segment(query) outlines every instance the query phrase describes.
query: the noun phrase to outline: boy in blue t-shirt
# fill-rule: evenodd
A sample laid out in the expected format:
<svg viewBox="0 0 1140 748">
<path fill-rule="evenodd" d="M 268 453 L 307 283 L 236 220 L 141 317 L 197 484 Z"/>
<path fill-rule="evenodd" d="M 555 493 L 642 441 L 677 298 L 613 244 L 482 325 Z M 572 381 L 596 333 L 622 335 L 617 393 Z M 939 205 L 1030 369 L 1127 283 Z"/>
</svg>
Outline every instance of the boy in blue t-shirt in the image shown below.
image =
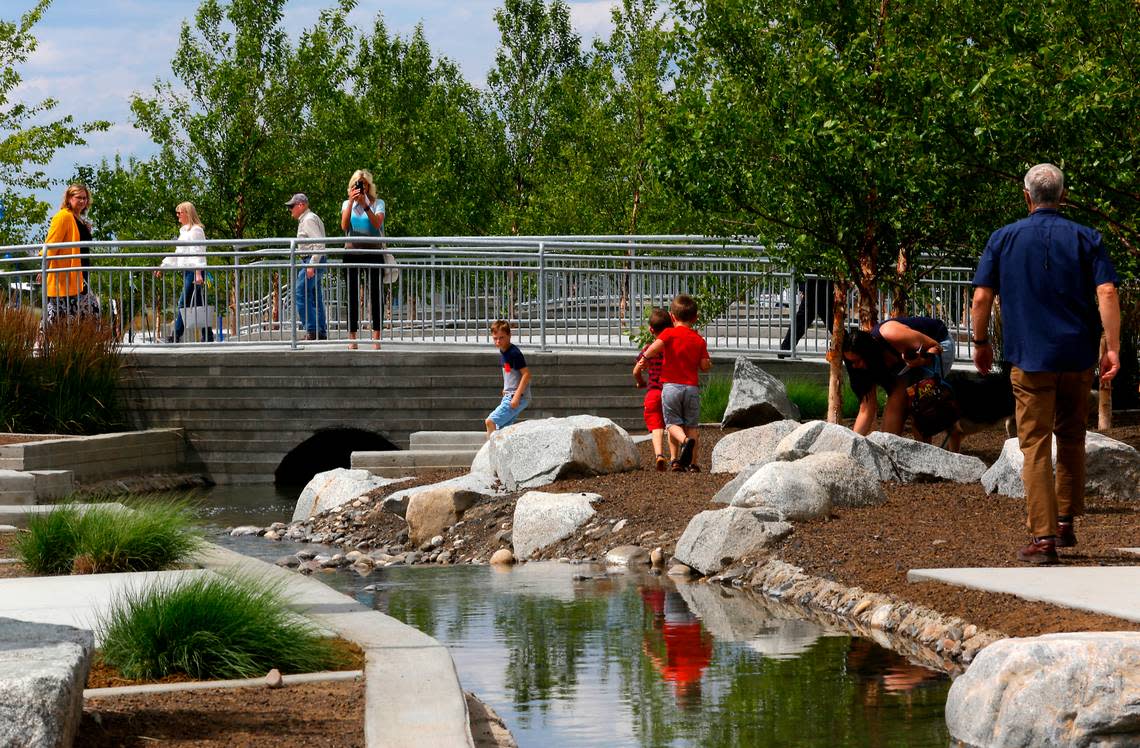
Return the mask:
<svg viewBox="0 0 1140 748">
<path fill-rule="evenodd" d="M 501 402 L 485 421 L 487 436 L 513 423 L 519 415 L 529 404 L 529 385 L 531 374 L 522 353 L 519 348 L 511 343 L 511 329 L 508 321 L 498 320 L 491 325 L 492 339 L 499 351 L 503 375 L 503 388 Z"/>
</svg>

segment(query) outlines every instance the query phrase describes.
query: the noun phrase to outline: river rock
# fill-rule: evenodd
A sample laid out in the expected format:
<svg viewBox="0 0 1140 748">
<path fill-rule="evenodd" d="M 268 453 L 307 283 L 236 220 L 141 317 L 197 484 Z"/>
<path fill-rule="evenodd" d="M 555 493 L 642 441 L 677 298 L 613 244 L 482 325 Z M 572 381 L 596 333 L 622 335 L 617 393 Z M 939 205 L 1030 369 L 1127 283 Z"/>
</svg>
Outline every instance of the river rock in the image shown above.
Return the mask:
<svg viewBox="0 0 1140 748">
<path fill-rule="evenodd" d="M 489 441 L 490 461 L 496 476 L 510 491 L 546 485 L 562 478 L 623 472 L 636 469 L 639 463 L 636 447 L 626 431 L 609 419 L 588 415 L 524 421 L 494 433 Z"/>
<path fill-rule="evenodd" d="M 297 501 L 292 518 L 293 522 L 306 520 L 322 512 L 352 501 L 365 495 L 376 489 L 410 480 L 410 478 L 384 478 L 372 475 L 368 470 L 337 468 L 332 470 L 318 473 L 310 480 L 301 493 Z"/>
<path fill-rule="evenodd" d="M 538 551 L 568 537 L 595 515 L 592 503 L 601 499 L 600 495 L 584 493 L 559 494 L 531 491 L 520 496 L 516 503 L 512 527 L 514 551 L 516 558 L 525 560 Z"/>
<path fill-rule="evenodd" d="M 885 450 L 893 464 L 899 480 L 904 483 L 946 481 L 965 483 L 976 483 L 986 470 L 986 465 L 977 457 L 951 452 L 937 446 L 894 434 L 876 431 L 868 435 L 868 439 Z"/>
<path fill-rule="evenodd" d="M 263 529 L 255 526 L 239 526 L 231 529 L 229 533 L 231 537 L 254 536 L 260 535 Z"/>
<path fill-rule="evenodd" d="M 607 565 L 628 566 L 650 565 L 651 563 L 649 552 L 645 549 L 635 545 L 621 545 L 610 550 L 606 553 L 604 561 Z"/>
<path fill-rule="evenodd" d="M 1086 495 L 1098 496 L 1115 500 L 1135 500 L 1139 496 L 1136 487 L 1140 482 L 1140 452 L 1129 445 L 1096 432 L 1087 432 L 1086 437 Z M 997 493 L 1016 498 L 1025 497 L 1025 490 L 1021 474 L 1024 462 L 1017 438 L 1006 440 L 998 460 L 980 478 L 987 493 Z M 1053 464 L 1056 465 L 1056 441 L 1054 437 L 1052 447 Z"/>
<path fill-rule="evenodd" d="M 405 518 L 409 501 L 412 496 L 419 492 L 438 489 L 452 491 L 459 501 L 470 501 L 469 506 L 483 499 L 500 497 L 507 493 L 497 479 L 489 473 L 472 473 L 432 484 L 397 490 L 382 500 L 382 508 L 386 511 Z"/>
<path fill-rule="evenodd" d="M 880 480 L 899 480 L 887 451 L 847 427 L 822 421 L 812 421 L 802 425 L 782 439 L 777 446 L 777 452 L 798 449 L 812 453 L 829 452 L 836 452 L 849 455 Z"/>
<path fill-rule="evenodd" d="M 752 427 L 784 419 L 798 420 L 800 416 L 799 408 L 789 400 L 783 383 L 742 356 L 735 360 L 732 383 L 728 403 L 721 424 L 722 428 L 733 427 Z"/>
<path fill-rule="evenodd" d="M 759 550 L 792 532 L 792 526 L 787 522 L 771 521 L 771 513 L 764 510 L 734 507 L 704 511 L 692 518 L 678 542 L 674 554 L 676 560 L 706 575 L 716 572 L 732 561 Z"/>
<path fill-rule="evenodd" d="M 490 564 L 495 565 L 510 565 L 514 563 L 515 559 L 513 554 L 510 549 L 504 548 L 500 548 L 491 555 L 490 560 Z"/>
<path fill-rule="evenodd" d="M 800 462 L 771 462 L 761 467 L 738 491 L 731 501 L 731 506 L 762 509 L 764 520 L 801 521 L 826 515 L 831 511 L 832 503 L 823 485 Z"/>
<path fill-rule="evenodd" d="M 94 649 L 94 638 L 91 631 L 67 626 L 33 623 L 0 617 L 0 746 L 20 746 L 26 748 L 52 748 L 72 745 L 82 716 L 83 693 Z"/>
<path fill-rule="evenodd" d="M 416 547 L 440 534 L 461 519 L 463 513 L 479 499 L 478 494 L 453 486 L 441 486 L 437 485 L 412 493 L 409 499 L 405 515 L 408 526 L 409 538 Z"/>
<path fill-rule="evenodd" d="M 772 459 L 776 452 L 776 447 L 782 439 L 800 426 L 798 421 L 785 419 L 745 429 L 726 435 L 713 447 L 711 461 L 711 472 L 716 473 L 734 472 L 738 473 L 749 466 Z"/>
<path fill-rule="evenodd" d="M 1096 746 L 1104 748 L 1140 745 L 1140 632 L 1081 632 L 996 641 L 980 651 L 966 672 L 954 681 L 944 711 L 951 736 L 968 744 L 990 748 L 1028 748 L 1040 746 Z"/>
</svg>

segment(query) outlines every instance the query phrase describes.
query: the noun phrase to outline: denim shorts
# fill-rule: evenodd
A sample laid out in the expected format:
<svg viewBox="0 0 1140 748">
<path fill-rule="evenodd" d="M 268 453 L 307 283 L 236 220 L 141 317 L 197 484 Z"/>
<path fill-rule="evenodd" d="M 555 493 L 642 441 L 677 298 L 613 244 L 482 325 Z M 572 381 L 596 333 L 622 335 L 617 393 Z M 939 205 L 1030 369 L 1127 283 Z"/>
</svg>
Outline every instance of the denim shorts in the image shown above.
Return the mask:
<svg viewBox="0 0 1140 748">
<path fill-rule="evenodd" d="M 487 420 L 493 421 L 497 429 L 502 429 L 514 423 L 523 410 L 529 406 L 529 393 L 524 394 L 517 408 L 511 408 L 511 401 L 513 398 L 513 393 L 504 395 L 499 405 L 492 411 Z"/>
<path fill-rule="evenodd" d="M 700 413 L 700 391 L 698 386 L 667 383 L 662 387 L 662 409 L 666 426 L 678 425 L 686 427 L 695 427 L 699 425 Z"/>
</svg>

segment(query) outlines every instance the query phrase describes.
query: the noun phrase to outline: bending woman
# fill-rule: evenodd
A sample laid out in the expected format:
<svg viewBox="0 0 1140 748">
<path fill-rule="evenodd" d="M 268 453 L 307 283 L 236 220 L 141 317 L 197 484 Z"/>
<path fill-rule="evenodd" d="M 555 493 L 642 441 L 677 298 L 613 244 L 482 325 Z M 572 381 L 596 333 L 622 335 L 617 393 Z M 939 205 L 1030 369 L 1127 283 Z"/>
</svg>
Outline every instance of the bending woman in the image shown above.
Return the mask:
<svg viewBox="0 0 1140 748">
<path fill-rule="evenodd" d="M 175 249 L 175 254 L 162 259 L 161 267 L 179 269 L 183 271 L 183 282 L 178 304 L 179 313 L 175 317 L 174 334 L 167 342 L 179 343 L 186 329 L 182 311 L 191 307 L 206 307 L 205 274 L 207 264 L 206 249 L 203 245 L 181 244 Z M 183 202 L 176 207 L 176 215 L 180 225 L 178 238 L 180 242 L 202 241 L 206 239 L 202 225 L 194 205 L 189 202 Z M 214 338 L 211 326 L 202 327 L 202 339 L 212 343 Z M 154 275 L 159 276 L 159 270 Z"/>
<path fill-rule="evenodd" d="M 348 300 L 348 325 L 349 349 L 355 349 L 359 322 L 359 295 L 361 266 L 366 265 L 367 282 L 371 311 L 373 348 L 378 350 L 383 320 L 382 248 L 379 243 L 359 244 L 346 243 L 346 251 L 343 261 L 346 265 Z M 385 203 L 375 196 L 372 174 L 366 170 L 356 170 L 348 183 L 348 199 L 342 204 L 341 227 L 347 236 L 384 237 Z"/>
<path fill-rule="evenodd" d="M 943 374 L 948 372 L 953 362 L 953 349 L 946 326 L 941 320 L 927 317 L 900 317 L 887 320 L 875 326 L 871 331 L 855 330 L 844 336 L 843 356 L 852 390 L 859 400 L 859 409 L 854 426 L 856 432 L 865 436 L 874 428 L 878 409 L 877 387 L 882 387 L 888 394 L 881 431 L 900 434 L 907 414 L 907 388 L 912 367 L 932 365 L 934 356 L 940 356 Z"/>
<path fill-rule="evenodd" d="M 48 271 L 44 280 L 47 303 L 44 313 L 45 325 L 49 325 L 59 320 L 82 316 L 98 317 L 101 309 L 98 297 L 88 289 L 87 273 L 82 269 L 90 265 L 89 259 L 77 255 L 91 253 L 89 248 L 71 247 L 45 247 Z M 92 241 L 91 224 L 86 220 L 86 213 L 90 205 L 90 195 L 86 186 L 75 184 L 67 186 L 58 212 L 52 217 L 45 244 L 60 244 Z"/>
</svg>

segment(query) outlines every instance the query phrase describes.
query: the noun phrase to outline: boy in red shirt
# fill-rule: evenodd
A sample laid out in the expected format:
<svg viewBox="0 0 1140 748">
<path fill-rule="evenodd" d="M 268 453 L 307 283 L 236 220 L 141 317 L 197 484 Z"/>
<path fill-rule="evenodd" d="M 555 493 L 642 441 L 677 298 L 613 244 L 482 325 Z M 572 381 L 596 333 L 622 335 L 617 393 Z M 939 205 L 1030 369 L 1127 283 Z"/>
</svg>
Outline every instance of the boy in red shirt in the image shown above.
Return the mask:
<svg viewBox="0 0 1140 748">
<path fill-rule="evenodd" d="M 643 353 L 647 359 L 662 354 L 663 360 L 661 372 L 663 417 L 669 436 L 671 454 L 675 444 L 679 444 L 678 458 L 671 463 L 671 470 L 677 472 L 687 471 L 699 472 L 695 459 L 700 411 L 699 372 L 711 370 L 712 366 L 705 341 L 693 328 L 698 316 L 697 303 L 689 295 L 680 294 L 673 299 L 669 311 L 675 325 L 660 333 L 657 339 Z"/>
<path fill-rule="evenodd" d="M 664 431 L 665 427 L 661 401 L 662 386 L 660 376 L 662 356 L 646 359 L 647 344 L 639 354 L 633 372 L 633 377 L 638 388 L 647 386 L 642 377 L 643 370 L 648 374 L 648 387 L 643 404 L 643 417 L 647 428 L 650 432 L 655 455 L 655 466 L 658 471 L 664 471 L 668 464 L 663 454 Z M 661 308 L 653 308 L 648 320 L 649 328 L 656 336 L 673 325 L 668 312 Z M 678 457 L 670 439 L 670 459 L 674 460 Z"/>
</svg>

